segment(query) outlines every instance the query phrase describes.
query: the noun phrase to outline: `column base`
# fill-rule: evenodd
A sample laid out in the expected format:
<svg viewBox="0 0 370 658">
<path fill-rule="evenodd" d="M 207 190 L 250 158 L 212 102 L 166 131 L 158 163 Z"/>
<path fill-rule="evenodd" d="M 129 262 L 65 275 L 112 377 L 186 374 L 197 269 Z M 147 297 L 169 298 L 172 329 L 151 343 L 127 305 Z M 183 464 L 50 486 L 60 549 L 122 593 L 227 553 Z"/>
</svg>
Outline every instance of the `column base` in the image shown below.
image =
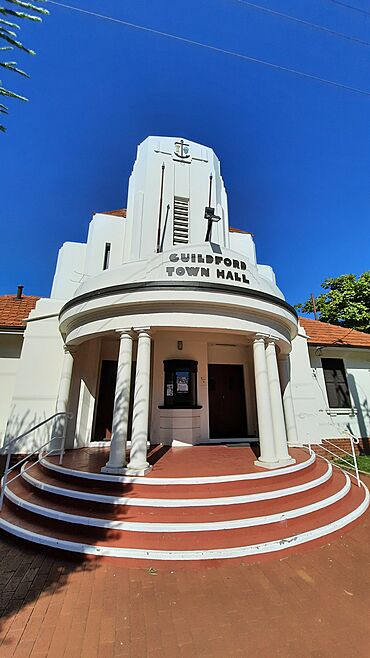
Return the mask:
<svg viewBox="0 0 370 658">
<path fill-rule="evenodd" d="M 109 464 L 106 464 L 106 465 L 102 467 L 100 472 L 102 473 L 114 475 L 124 475 L 125 473 L 126 467 L 119 467 L 109 466 Z"/>
<path fill-rule="evenodd" d="M 282 459 L 278 461 L 278 466 L 281 467 L 283 466 L 292 465 L 296 463 L 296 461 L 294 458 L 290 457 L 286 459 Z"/>
<path fill-rule="evenodd" d="M 258 459 L 254 461 L 254 465 L 258 467 L 272 470 L 273 469 L 278 468 L 279 464 L 279 462 L 278 461 L 272 462 L 263 461 Z"/>
<path fill-rule="evenodd" d="M 267 462 L 258 460 L 254 461 L 254 465 L 261 468 L 270 469 L 268 470 L 278 469 L 288 465 L 292 465 L 296 463 L 296 460 L 292 458 L 288 458 L 290 459 L 279 460 L 275 462 Z"/>
<path fill-rule="evenodd" d="M 139 476 L 143 476 L 150 472 L 152 468 L 150 465 L 142 468 L 133 468 L 128 466 L 122 467 L 115 467 L 106 465 L 101 468 L 100 472 L 104 474 L 115 475 Z"/>
<path fill-rule="evenodd" d="M 130 476 L 144 476 L 149 473 L 152 469 L 152 466 L 148 465 L 139 468 L 131 466 L 128 464 L 126 468 L 124 470 L 124 474 Z"/>
</svg>

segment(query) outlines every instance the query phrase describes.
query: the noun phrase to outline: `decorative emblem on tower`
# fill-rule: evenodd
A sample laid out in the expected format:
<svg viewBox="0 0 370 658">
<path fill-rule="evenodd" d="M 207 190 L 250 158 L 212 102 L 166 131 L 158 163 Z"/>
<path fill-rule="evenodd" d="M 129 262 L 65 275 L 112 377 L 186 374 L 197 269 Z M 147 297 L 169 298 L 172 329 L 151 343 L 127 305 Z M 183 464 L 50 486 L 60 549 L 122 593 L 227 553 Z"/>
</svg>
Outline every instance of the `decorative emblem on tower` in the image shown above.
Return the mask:
<svg viewBox="0 0 370 658">
<path fill-rule="evenodd" d="M 189 161 L 191 158 L 190 152 L 190 148 L 189 144 L 186 144 L 182 138 L 179 142 L 175 142 L 175 146 L 174 153 L 175 157 L 180 159 Z"/>
</svg>

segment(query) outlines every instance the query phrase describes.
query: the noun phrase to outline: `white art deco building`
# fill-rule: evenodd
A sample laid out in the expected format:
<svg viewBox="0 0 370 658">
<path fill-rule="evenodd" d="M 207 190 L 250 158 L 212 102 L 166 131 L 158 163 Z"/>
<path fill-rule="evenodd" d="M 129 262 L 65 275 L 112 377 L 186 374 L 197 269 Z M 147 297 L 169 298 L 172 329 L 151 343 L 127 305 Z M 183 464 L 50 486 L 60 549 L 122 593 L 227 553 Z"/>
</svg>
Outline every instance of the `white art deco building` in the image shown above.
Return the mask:
<svg viewBox="0 0 370 658">
<path fill-rule="evenodd" d="M 100 456 L 99 468 L 95 468 L 95 479 L 104 487 L 107 482 L 133 483 L 154 477 L 155 468 L 148 458 L 151 446 L 190 447 L 192 458 L 183 456 L 189 467 L 188 476 L 196 475 L 203 448 L 247 443 L 257 448 L 249 469 L 255 478 L 271 478 L 277 473 L 297 473 L 311 466 L 315 457 L 296 447 L 343 435 L 346 429 L 365 439 L 370 435 L 369 419 L 363 412 L 362 392 L 370 390 L 368 337 L 341 344 L 340 339 L 310 345 L 303 325 L 277 285 L 272 267 L 258 263 L 252 235 L 229 226 L 227 197 L 217 157 L 211 148 L 179 138 L 148 137 L 139 147 L 128 187 L 127 210 L 97 213 L 90 222 L 87 244 L 66 242 L 60 250 L 50 298 L 37 301 L 20 336 L 3 326 L 4 335 L 11 335 L 14 353 L 18 358 L 10 376 L 2 369 L 5 394 L 1 420 L 5 445 L 57 412 L 70 411 L 71 417 L 66 428 L 66 449 L 95 449 Z M 27 434 L 13 445 L 12 453 L 29 453 L 41 446 L 67 422 L 64 417 Z M 359 500 L 354 509 L 368 503 Z"/>
</svg>

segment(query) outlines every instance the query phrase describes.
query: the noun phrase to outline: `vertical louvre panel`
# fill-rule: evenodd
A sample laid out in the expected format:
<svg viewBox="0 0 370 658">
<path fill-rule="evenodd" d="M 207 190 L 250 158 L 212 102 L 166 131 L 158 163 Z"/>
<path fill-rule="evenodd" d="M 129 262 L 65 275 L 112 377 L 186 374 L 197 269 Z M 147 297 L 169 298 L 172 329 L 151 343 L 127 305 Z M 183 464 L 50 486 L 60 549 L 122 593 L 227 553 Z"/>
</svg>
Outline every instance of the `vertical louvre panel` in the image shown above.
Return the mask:
<svg viewBox="0 0 370 658">
<path fill-rule="evenodd" d="M 180 197 L 174 197 L 174 207 L 173 230 L 173 244 L 188 244 L 189 240 L 189 199 Z"/>
<path fill-rule="evenodd" d="M 344 364 L 342 359 L 328 358 L 323 358 L 322 363 L 326 388 L 328 397 L 329 407 L 332 408 L 350 408 L 351 404 L 348 386 Z"/>
</svg>

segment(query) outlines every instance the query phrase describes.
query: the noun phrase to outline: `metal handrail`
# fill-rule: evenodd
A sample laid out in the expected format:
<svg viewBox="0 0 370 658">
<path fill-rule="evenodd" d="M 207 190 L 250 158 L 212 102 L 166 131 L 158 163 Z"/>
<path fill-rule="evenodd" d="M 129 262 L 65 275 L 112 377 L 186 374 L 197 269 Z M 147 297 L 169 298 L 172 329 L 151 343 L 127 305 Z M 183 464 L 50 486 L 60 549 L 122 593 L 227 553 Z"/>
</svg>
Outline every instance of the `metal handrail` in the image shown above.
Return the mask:
<svg viewBox="0 0 370 658">
<path fill-rule="evenodd" d="M 70 419 L 73 415 L 69 413 L 71 412 L 57 412 L 48 418 L 42 421 L 25 432 L 17 437 L 16 437 L 9 442 L 4 447 L 4 448 L 8 448 L 16 442 L 22 438 L 23 438 L 51 420 L 59 416 L 65 416 Z"/>
<path fill-rule="evenodd" d="M 59 464 L 62 464 L 65 451 L 66 434 L 68 421 L 73 417 L 73 414 L 69 412 L 57 412 L 51 416 L 12 440 L 6 444 L 7 454 L 4 472 L 0 482 L 1 487 L 0 496 L 0 510 L 1 512 L 5 493 L 5 489 L 8 484 L 8 474 L 25 462 L 36 453 L 40 453 L 48 445 L 60 437 L 61 443 L 59 454 Z M 53 436 L 44 444 L 40 446 L 20 460 L 19 462 L 11 467 L 9 466 L 12 452 L 11 448 L 16 442 L 57 417 L 65 417 L 66 421 L 63 427 L 63 431 L 61 436 Z M 22 473 L 17 473 L 9 482 L 11 482 L 19 477 Z M 41 455 L 38 460 L 29 467 L 30 468 L 40 462 Z M 48 454 L 55 452 L 55 450 L 51 450 Z"/>
<path fill-rule="evenodd" d="M 359 445 L 359 439 L 353 435 L 350 431 L 346 431 L 341 434 L 347 434 L 350 440 L 351 444 L 351 453 L 347 451 L 333 443 L 329 439 L 325 439 L 325 442 L 331 445 L 337 450 L 339 450 L 348 456 L 352 456 L 353 464 L 344 458 L 339 456 L 340 460 L 351 468 L 355 470 L 357 485 L 361 488 L 361 483 L 359 473 L 356 451 L 355 450 L 355 445 Z M 335 453 L 321 443 L 318 446 L 333 456 L 338 458 L 338 454 Z M 308 448 L 311 454 L 312 452 L 311 444 L 308 444 Z"/>
</svg>

